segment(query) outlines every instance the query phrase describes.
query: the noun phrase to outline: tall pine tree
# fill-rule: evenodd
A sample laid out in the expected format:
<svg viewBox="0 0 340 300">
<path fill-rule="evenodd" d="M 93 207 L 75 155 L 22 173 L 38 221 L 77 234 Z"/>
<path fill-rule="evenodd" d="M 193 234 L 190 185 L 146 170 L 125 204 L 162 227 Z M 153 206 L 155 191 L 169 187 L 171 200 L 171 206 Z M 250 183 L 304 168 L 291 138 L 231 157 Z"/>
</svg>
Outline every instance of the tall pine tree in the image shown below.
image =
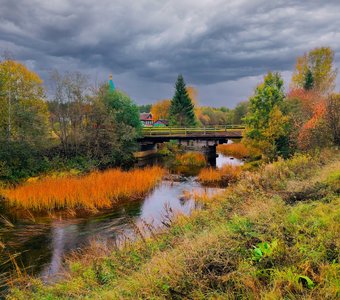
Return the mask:
<svg viewBox="0 0 340 300">
<path fill-rule="evenodd" d="M 308 68 L 305 75 L 303 87 L 305 91 L 313 89 L 314 85 L 314 80 L 313 75 L 310 69 Z"/>
<path fill-rule="evenodd" d="M 169 117 L 171 126 L 194 126 L 197 124 L 195 115 L 194 110 L 194 106 L 188 94 L 184 80 L 183 76 L 180 74 L 177 79 L 176 84 L 176 91 L 174 96 L 171 102 Z"/>
</svg>

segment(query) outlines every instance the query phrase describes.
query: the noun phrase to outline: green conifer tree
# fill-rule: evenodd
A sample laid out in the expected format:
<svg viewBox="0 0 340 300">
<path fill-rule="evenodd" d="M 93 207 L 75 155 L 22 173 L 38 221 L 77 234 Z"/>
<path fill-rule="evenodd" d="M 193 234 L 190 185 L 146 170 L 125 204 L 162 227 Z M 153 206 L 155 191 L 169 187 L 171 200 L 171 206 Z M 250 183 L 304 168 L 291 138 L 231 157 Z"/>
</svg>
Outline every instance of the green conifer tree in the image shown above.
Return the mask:
<svg viewBox="0 0 340 300">
<path fill-rule="evenodd" d="M 314 87 L 314 80 L 313 76 L 312 71 L 308 68 L 305 75 L 304 79 L 304 83 L 303 87 L 305 91 L 310 90 Z"/>
<path fill-rule="evenodd" d="M 176 91 L 174 96 L 171 102 L 170 111 L 169 116 L 170 114 L 170 126 L 195 126 L 197 123 L 195 114 L 194 110 L 194 106 L 188 94 L 184 80 L 183 76 L 180 74 L 177 79 L 176 84 Z"/>
</svg>

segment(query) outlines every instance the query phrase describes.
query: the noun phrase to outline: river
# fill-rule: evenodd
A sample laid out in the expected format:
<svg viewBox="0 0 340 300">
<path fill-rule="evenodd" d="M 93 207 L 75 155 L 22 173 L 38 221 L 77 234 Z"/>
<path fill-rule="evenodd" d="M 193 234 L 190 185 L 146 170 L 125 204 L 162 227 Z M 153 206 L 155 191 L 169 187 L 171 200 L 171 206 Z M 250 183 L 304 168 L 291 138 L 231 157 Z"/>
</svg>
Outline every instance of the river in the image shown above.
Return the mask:
<svg viewBox="0 0 340 300">
<path fill-rule="evenodd" d="M 183 181 L 175 182 L 164 180 L 142 200 L 123 204 L 101 213 L 84 217 L 49 217 L 36 217 L 32 219 L 22 219 L 12 220 L 13 226 L 0 223 L 0 240 L 6 245 L 5 252 L 12 255 L 17 255 L 16 261 L 21 268 L 25 268 L 27 274 L 39 276 L 48 281 L 62 271 L 63 259 L 68 253 L 86 246 L 92 240 L 108 241 L 127 236 L 133 236 L 133 224 L 140 224 L 145 222 L 156 228 L 163 226 L 164 221 L 169 220 L 172 216 L 180 213 L 188 216 L 197 206 L 193 194 L 199 194 L 206 193 L 210 195 L 220 192 L 221 189 L 202 187 L 195 177 L 186 177 Z M 227 163 L 237 165 L 241 165 L 242 161 L 219 154 L 216 163 L 217 168 Z M 13 263 L 0 265 L 0 276 L 13 268 Z"/>
</svg>

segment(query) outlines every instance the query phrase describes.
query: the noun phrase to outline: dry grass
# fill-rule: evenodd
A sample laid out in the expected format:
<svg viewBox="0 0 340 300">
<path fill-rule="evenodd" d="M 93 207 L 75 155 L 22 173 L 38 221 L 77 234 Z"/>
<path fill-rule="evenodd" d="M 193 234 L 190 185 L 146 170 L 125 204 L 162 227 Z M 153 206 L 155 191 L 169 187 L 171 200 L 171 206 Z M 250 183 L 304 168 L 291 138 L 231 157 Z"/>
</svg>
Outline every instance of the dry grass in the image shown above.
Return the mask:
<svg viewBox="0 0 340 300">
<path fill-rule="evenodd" d="M 230 144 L 222 144 L 217 146 L 217 151 L 225 155 L 230 156 L 237 158 L 243 158 L 248 157 L 250 156 L 250 152 L 243 143 L 234 143 Z"/>
<path fill-rule="evenodd" d="M 119 169 L 114 169 L 101 172 L 94 172 L 88 175 L 81 177 L 48 178 L 11 189 L 7 189 L 2 191 L 10 206 L 36 210 L 47 210 L 67 208 L 74 208 L 95 209 L 108 208 L 119 201 L 127 199 L 137 199 L 142 197 L 152 189 L 161 179 L 165 171 L 159 167 L 151 167 L 143 169 L 138 169 L 126 172 Z"/>
<path fill-rule="evenodd" d="M 176 155 L 176 160 L 178 163 L 178 164 L 186 166 L 193 166 L 202 167 L 206 165 L 206 160 L 205 156 L 201 153 L 197 152 L 186 152 L 188 153 L 180 154 Z"/>
<path fill-rule="evenodd" d="M 242 170 L 240 166 L 228 165 L 229 164 L 225 165 L 220 169 L 206 168 L 201 170 L 198 176 L 199 181 L 203 184 L 205 185 L 220 186 L 225 186 L 229 183 L 231 182 L 235 182 L 240 176 Z"/>
</svg>

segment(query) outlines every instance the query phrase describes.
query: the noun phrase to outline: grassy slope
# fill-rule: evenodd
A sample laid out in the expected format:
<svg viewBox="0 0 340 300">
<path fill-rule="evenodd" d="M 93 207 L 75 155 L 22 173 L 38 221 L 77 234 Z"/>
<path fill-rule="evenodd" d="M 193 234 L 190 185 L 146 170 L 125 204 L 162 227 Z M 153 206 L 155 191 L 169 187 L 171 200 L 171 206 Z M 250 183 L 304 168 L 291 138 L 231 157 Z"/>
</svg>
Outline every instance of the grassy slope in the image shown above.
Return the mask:
<svg viewBox="0 0 340 300">
<path fill-rule="evenodd" d="M 107 247 L 93 245 L 78 257 L 71 258 L 69 262 L 70 270 L 65 281 L 49 286 L 43 286 L 39 280 L 32 280 L 29 288 L 13 289 L 10 298 L 33 299 L 81 298 L 94 299 L 135 299 L 139 298 L 154 299 L 170 298 L 175 299 L 204 299 L 208 298 L 235 299 L 334 299 L 340 295 L 339 286 L 339 240 L 340 208 L 339 204 L 340 160 L 339 153 L 317 158 L 298 156 L 286 162 L 281 161 L 267 166 L 258 173 L 249 174 L 237 184 L 230 188 L 221 196 L 210 199 L 203 199 L 206 208 L 190 217 L 178 217 L 167 231 L 156 235 L 149 239 L 142 238 L 140 242 L 126 246 L 123 250 L 117 251 Z"/>
</svg>

